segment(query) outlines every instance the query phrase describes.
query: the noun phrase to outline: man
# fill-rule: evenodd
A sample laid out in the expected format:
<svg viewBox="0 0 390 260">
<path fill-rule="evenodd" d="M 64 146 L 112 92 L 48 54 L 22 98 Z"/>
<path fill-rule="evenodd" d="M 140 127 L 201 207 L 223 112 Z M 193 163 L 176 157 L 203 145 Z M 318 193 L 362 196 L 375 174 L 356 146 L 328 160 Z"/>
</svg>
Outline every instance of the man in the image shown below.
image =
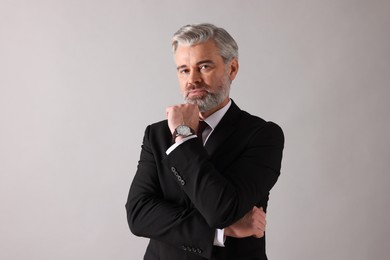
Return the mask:
<svg viewBox="0 0 390 260">
<path fill-rule="evenodd" d="M 150 260 L 159 259 L 173 260 L 196 259 L 267 259 L 265 251 L 265 213 L 269 192 L 277 180 L 280 170 L 284 138 L 281 129 L 275 124 L 251 115 L 239 109 L 229 97 L 230 85 L 238 73 L 238 47 L 233 38 L 223 29 L 210 24 L 185 25 L 173 36 L 173 49 L 179 82 L 185 103 L 166 108 L 167 120 L 150 125 L 146 129 L 137 171 L 131 186 L 126 206 L 128 222 L 132 232 L 136 235 L 150 238 L 144 259 Z"/>
</svg>

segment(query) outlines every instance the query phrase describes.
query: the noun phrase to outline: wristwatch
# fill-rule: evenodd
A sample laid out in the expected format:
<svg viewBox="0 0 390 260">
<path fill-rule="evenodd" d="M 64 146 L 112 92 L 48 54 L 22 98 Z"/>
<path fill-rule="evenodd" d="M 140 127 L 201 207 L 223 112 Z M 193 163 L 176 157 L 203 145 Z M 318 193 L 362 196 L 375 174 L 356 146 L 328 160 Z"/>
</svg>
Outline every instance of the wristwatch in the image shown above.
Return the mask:
<svg viewBox="0 0 390 260">
<path fill-rule="evenodd" d="M 187 137 L 195 134 L 195 131 L 188 126 L 186 125 L 180 125 L 174 130 L 173 134 L 172 139 L 173 137 L 173 142 L 175 142 L 176 137 L 180 136 Z"/>
</svg>

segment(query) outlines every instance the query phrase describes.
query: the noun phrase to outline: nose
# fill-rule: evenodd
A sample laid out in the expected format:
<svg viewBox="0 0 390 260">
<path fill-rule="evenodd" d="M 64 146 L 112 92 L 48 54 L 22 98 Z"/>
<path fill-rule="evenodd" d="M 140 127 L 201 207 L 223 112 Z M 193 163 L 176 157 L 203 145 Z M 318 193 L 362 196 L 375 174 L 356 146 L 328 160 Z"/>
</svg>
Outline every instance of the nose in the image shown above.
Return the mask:
<svg viewBox="0 0 390 260">
<path fill-rule="evenodd" d="M 188 79 L 188 83 L 192 84 L 201 82 L 201 76 L 199 71 L 193 70 L 192 70 L 189 75 Z"/>
</svg>

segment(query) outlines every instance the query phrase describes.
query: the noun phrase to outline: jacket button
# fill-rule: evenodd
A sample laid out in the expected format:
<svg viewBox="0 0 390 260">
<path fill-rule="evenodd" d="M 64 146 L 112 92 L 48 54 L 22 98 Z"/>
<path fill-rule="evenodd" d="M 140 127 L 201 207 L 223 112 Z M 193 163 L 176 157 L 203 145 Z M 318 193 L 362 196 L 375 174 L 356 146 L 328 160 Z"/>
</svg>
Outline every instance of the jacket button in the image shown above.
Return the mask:
<svg viewBox="0 0 390 260">
<path fill-rule="evenodd" d="M 176 171 L 177 173 L 177 169 L 175 167 L 171 167 L 171 171 L 175 173 Z"/>
<path fill-rule="evenodd" d="M 178 181 L 181 182 L 182 180 L 181 176 L 177 176 Z"/>
<path fill-rule="evenodd" d="M 180 181 L 181 185 L 185 186 L 183 185 L 185 185 L 185 181 L 183 180 Z"/>
<path fill-rule="evenodd" d="M 186 246 L 182 245 L 181 249 L 182 248 L 185 252 L 187 250 Z"/>
<path fill-rule="evenodd" d="M 201 254 L 202 252 L 202 251 L 199 247 L 197 250 L 197 253 Z"/>
</svg>

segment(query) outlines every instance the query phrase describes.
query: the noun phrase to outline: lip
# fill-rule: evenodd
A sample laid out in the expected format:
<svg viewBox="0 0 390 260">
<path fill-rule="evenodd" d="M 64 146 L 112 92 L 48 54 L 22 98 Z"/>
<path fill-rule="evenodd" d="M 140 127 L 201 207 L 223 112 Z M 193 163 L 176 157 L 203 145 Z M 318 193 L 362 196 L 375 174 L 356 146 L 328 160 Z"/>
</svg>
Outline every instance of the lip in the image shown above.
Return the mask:
<svg viewBox="0 0 390 260">
<path fill-rule="evenodd" d="M 189 96 L 195 96 L 202 95 L 207 93 L 207 91 L 203 89 L 192 89 L 194 90 L 190 90 L 187 92 Z"/>
</svg>

